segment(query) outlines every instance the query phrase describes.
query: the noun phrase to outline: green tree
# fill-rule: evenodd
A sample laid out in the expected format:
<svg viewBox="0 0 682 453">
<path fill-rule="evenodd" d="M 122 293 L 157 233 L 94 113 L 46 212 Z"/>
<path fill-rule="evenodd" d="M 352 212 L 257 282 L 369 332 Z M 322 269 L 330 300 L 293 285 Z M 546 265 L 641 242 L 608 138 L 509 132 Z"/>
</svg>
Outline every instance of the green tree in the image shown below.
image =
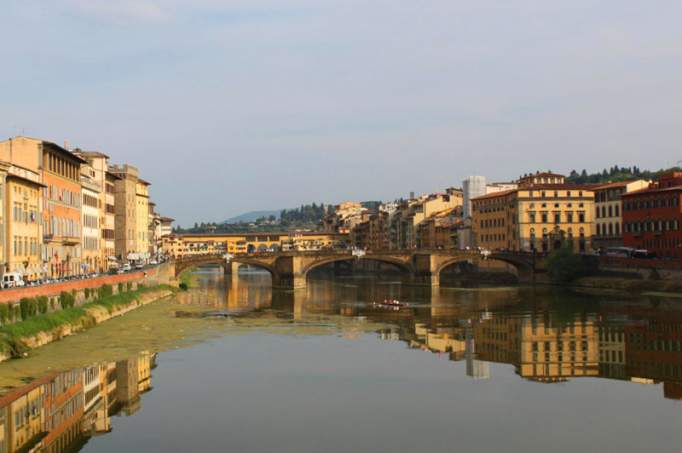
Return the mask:
<svg viewBox="0 0 682 453">
<path fill-rule="evenodd" d="M 570 246 L 565 246 L 555 251 L 547 258 L 547 270 L 551 280 L 555 283 L 568 283 L 586 274 L 588 269 L 583 260 L 583 257 L 574 253 Z"/>
</svg>

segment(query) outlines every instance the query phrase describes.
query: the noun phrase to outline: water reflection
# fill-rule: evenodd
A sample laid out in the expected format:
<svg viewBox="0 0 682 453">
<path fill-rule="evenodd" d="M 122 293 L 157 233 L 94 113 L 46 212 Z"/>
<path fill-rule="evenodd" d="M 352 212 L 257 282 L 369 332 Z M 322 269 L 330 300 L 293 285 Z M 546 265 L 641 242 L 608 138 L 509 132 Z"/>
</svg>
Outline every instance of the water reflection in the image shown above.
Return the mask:
<svg viewBox="0 0 682 453">
<path fill-rule="evenodd" d="M 140 409 L 141 395 L 151 389 L 151 371 L 155 366 L 155 354 L 143 353 L 134 358 L 49 374 L 0 398 L 0 452 L 4 453 L 36 451 L 45 452 L 60 452 L 78 450 L 91 438 L 111 431 L 111 417 L 119 414 L 132 415 Z"/>
<path fill-rule="evenodd" d="M 224 310 L 238 315 L 241 321 L 270 319 L 298 324 L 322 323 L 335 326 L 344 338 L 354 339 L 367 329 L 357 329 L 358 324 L 384 326 L 374 330 L 379 341 L 402 342 L 408 351 L 424 351 L 438 358 L 464 363 L 463 372 L 474 380 L 495 380 L 495 364 L 505 364 L 513 368 L 519 379 L 547 385 L 586 378 L 628 381 L 634 384 L 661 385 L 666 399 L 682 400 L 682 306 L 659 299 L 616 300 L 521 288 L 478 290 L 429 289 L 404 287 L 397 282 L 347 278 L 314 281 L 304 291 L 282 292 L 270 290 L 268 276 L 257 272 L 243 273 L 225 282 L 220 274 L 206 271 L 200 274 L 200 288 L 178 295 L 178 303 L 203 308 L 207 311 Z M 77 450 L 92 438 L 112 431 L 111 416 L 135 414 L 141 407 L 141 395 L 152 389 L 151 382 L 156 356 L 150 352 L 133 358 L 61 372 L 53 372 L 0 398 L 0 452 L 35 451 L 61 452 Z M 408 303 L 405 308 L 384 307 L 371 303 L 385 299 L 399 299 Z M 265 324 L 254 324 L 255 333 Z"/>
</svg>

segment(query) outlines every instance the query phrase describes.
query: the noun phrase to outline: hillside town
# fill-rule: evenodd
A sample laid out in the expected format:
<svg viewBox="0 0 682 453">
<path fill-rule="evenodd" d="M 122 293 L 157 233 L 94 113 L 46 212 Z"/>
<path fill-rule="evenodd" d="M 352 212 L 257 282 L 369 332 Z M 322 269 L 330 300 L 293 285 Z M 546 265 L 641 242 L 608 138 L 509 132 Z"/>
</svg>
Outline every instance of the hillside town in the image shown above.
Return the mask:
<svg viewBox="0 0 682 453">
<path fill-rule="evenodd" d="M 460 188 L 448 188 L 441 192 L 410 197 L 369 207 L 364 203 L 349 201 L 329 208 L 316 231 L 277 231 L 275 224 L 272 232 L 228 234 L 218 233 L 165 235 L 161 240 L 163 253 L 178 258 L 194 255 L 222 253 L 232 254 L 283 251 L 308 251 L 345 248 L 373 251 L 420 249 L 499 250 L 522 253 L 547 253 L 566 247 L 576 253 L 591 254 L 606 254 L 628 257 L 674 259 L 682 258 L 682 241 L 680 200 L 682 193 L 682 171 L 662 172 L 656 180 L 637 179 L 596 183 L 572 183 L 563 175 L 549 171 L 535 171 L 521 176 L 512 182 L 489 182 L 485 176 L 471 176 L 464 179 Z"/>
<path fill-rule="evenodd" d="M 16 286 L 74 278 L 149 264 L 160 258 L 161 238 L 170 233 L 173 219 L 159 215 L 150 196 L 151 183 L 145 180 L 135 166 L 128 164 L 111 164 L 109 156 L 101 152 L 61 146 L 48 140 L 18 136 L 0 142 L 0 193 L 3 208 L 0 212 L 0 276 L 4 287 Z"/>
</svg>

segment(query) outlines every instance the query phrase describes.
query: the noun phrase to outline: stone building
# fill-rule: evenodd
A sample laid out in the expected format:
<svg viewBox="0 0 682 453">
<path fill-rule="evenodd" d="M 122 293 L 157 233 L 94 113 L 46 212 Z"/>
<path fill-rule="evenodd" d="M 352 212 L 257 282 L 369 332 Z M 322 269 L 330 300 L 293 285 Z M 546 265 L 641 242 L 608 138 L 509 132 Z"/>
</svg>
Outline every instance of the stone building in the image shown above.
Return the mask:
<svg viewBox="0 0 682 453">
<path fill-rule="evenodd" d="M 46 186 L 43 201 L 44 240 L 46 251 L 47 272 L 50 277 L 62 277 L 82 274 L 82 191 L 80 175 L 80 167 L 87 162 L 64 148 L 49 142 L 43 142 L 42 151 L 43 164 L 42 169 L 43 182 Z"/>
<path fill-rule="evenodd" d="M 43 244 L 43 225 L 41 219 L 41 213 L 45 186 L 42 182 L 42 152 L 44 141 L 27 137 L 16 137 L 0 143 L 0 198 L 3 207 L 0 211 L 0 252 L 1 258 L 0 275 L 6 272 L 18 272 L 27 281 L 35 280 L 45 275 L 45 260 Z"/>
<path fill-rule="evenodd" d="M 585 252 L 592 249 L 591 240 L 594 222 L 594 186 L 567 184 L 562 175 L 540 172 L 520 178 L 518 188 L 479 197 L 472 200 L 472 223 L 476 244 L 481 247 L 489 250 L 534 251 L 548 252 L 559 248 L 565 244 L 569 244 L 575 252 Z"/>
<path fill-rule="evenodd" d="M 622 196 L 627 193 L 647 188 L 649 185 L 649 181 L 639 180 L 634 181 L 627 181 L 605 184 L 594 188 L 595 196 L 595 211 L 594 215 L 595 223 L 595 227 L 593 241 L 593 248 L 598 249 L 605 249 L 609 247 L 614 247 L 623 246 L 623 234 L 622 227 L 623 209 Z"/>
</svg>

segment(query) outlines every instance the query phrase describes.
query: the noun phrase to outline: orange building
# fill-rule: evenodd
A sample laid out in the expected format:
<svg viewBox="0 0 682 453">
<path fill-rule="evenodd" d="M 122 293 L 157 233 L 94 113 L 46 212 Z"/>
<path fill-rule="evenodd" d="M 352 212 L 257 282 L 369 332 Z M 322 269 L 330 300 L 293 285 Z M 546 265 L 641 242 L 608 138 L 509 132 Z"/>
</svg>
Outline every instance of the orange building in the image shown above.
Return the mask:
<svg viewBox="0 0 682 453">
<path fill-rule="evenodd" d="M 80 166 L 87 162 L 65 149 L 52 143 L 44 142 L 42 150 L 43 167 L 44 201 L 43 211 L 45 258 L 48 277 L 61 277 L 81 274 L 81 235 L 82 231 L 81 216 L 81 195 Z"/>
</svg>

